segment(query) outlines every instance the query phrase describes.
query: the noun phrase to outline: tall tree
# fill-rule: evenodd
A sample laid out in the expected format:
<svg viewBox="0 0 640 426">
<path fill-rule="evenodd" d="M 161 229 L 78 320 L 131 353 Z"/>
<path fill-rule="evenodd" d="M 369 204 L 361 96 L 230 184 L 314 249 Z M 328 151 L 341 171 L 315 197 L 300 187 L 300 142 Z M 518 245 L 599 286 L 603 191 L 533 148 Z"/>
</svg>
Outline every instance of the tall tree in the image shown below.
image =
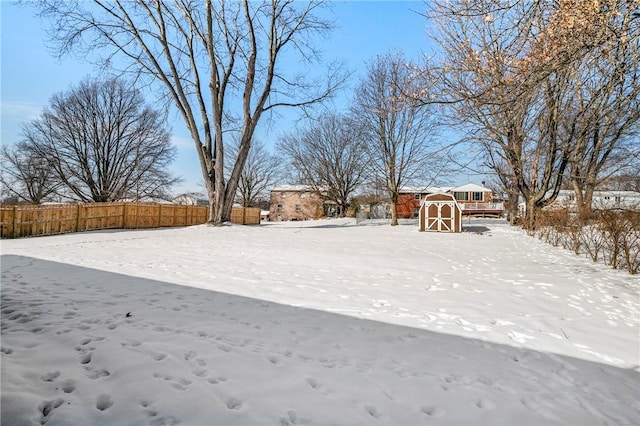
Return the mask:
<svg viewBox="0 0 640 426">
<path fill-rule="evenodd" d="M 572 65 L 573 98 L 569 108 L 564 111 L 563 125 L 576 128 L 576 140 L 571 159 L 569 179 L 576 193 L 576 200 L 582 214 L 589 217 L 594 189 L 611 176 L 634 166 L 634 161 L 640 154 L 638 135 L 640 128 L 640 14 L 640 0 L 628 1 L 602 0 L 599 8 L 584 12 L 588 21 L 596 23 L 590 25 L 590 31 L 579 36 L 589 41 L 590 45 L 586 54 Z"/>
<path fill-rule="evenodd" d="M 25 143 L 19 143 L 15 145 L 3 145 L 0 157 L 0 180 L 7 194 L 17 199 L 28 203 L 39 204 L 50 199 L 57 194 L 61 184 L 54 172 L 47 164 L 47 159 L 38 156 L 29 150 Z"/>
<path fill-rule="evenodd" d="M 55 180 L 63 185 L 69 198 L 86 202 L 105 202 L 125 198 L 166 197 L 169 189 L 176 180 L 165 170 L 173 159 L 175 149 L 171 144 L 170 135 L 160 114 L 146 105 L 140 92 L 131 88 L 130 83 L 115 79 L 105 81 L 85 80 L 68 91 L 54 95 L 40 116 L 23 126 L 24 138 L 18 147 L 35 161 L 46 161 L 46 165 L 55 175 Z"/>
<path fill-rule="evenodd" d="M 305 107 L 321 101 L 332 93 L 340 82 L 341 75 L 333 69 L 323 81 L 310 81 L 305 70 L 299 72 L 282 64 L 284 56 L 303 59 L 300 63 L 312 66 L 319 53 L 309 44 L 313 36 L 328 31 L 330 24 L 316 15 L 321 1 L 297 2 L 289 0 L 253 1 L 202 0 L 144 1 L 103 0 L 81 1 L 40 0 L 43 14 L 53 18 L 56 25 L 54 35 L 61 53 L 77 48 L 96 49 L 107 53 L 107 61 L 116 56 L 128 65 L 128 69 L 136 71 L 158 82 L 183 119 L 194 142 L 210 204 L 209 222 L 219 224 L 229 219 L 239 180 L 249 152 L 253 135 L 264 113 L 285 106 Z M 229 176 L 225 176 L 225 134 L 236 132 L 241 142 Z"/>
<path fill-rule="evenodd" d="M 291 169 L 297 173 L 296 180 L 301 183 L 308 185 L 321 194 L 324 199 L 334 202 L 337 208 L 337 214 L 343 218 L 346 214 L 349 200 L 355 191 L 364 181 L 367 171 L 368 156 L 366 147 L 361 129 L 347 117 L 338 115 L 326 115 L 302 130 L 295 131 L 282 137 L 278 144 L 278 149 L 289 162 Z"/>
<path fill-rule="evenodd" d="M 431 146 L 436 124 L 432 110 L 406 93 L 418 93 L 424 89 L 423 82 L 415 78 L 415 73 L 402 53 L 386 53 L 369 64 L 367 73 L 356 89 L 352 109 L 352 113 L 366 133 L 369 141 L 368 149 L 374 175 L 384 186 L 391 202 L 391 225 L 398 225 L 396 206 L 401 188 L 416 179 L 424 182 L 425 178 L 433 180 L 441 169 L 435 160 L 435 151 Z"/>
</svg>

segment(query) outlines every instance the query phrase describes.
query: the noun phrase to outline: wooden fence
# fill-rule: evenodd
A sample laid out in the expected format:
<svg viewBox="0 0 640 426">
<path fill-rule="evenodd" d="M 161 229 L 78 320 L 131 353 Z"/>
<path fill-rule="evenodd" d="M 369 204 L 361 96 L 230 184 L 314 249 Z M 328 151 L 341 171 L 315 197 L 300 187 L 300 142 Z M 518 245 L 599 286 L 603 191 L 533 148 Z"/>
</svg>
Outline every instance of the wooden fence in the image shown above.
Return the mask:
<svg viewBox="0 0 640 426">
<path fill-rule="evenodd" d="M 171 204 L 122 202 L 116 203 L 59 204 L 53 205 L 0 205 L 0 238 L 14 238 L 49 235 L 93 230 L 112 229 L 133 229 L 186 226 L 204 224 L 208 218 L 208 206 L 194 206 Z M 241 224 L 260 224 L 260 208 L 234 208 L 231 215 L 231 222 Z"/>
</svg>

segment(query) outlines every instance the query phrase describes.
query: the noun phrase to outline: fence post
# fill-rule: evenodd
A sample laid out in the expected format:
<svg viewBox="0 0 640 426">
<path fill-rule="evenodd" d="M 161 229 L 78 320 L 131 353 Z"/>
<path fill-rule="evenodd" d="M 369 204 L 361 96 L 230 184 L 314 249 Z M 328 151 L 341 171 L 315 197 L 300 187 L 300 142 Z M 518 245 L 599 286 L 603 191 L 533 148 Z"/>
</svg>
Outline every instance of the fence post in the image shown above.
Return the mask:
<svg viewBox="0 0 640 426">
<path fill-rule="evenodd" d="M 11 238 L 16 238 L 17 230 L 17 206 L 14 205 L 13 210 L 12 230 L 11 234 L 12 232 Z"/>
<path fill-rule="evenodd" d="M 158 203 L 158 226 L 156 227 L 160 228 L 162 224 L 162 216 L 161 214 L 162 204 Z"/>
<path fill-rule="evenodd" d="M 138 204 L 137 200 L 134 204 L 134 215 L 133 213 L 134 224 L 133 229 L 138 229 Z"/>
<path fill-rule="evenodd" d="M 128 229 L 126 228 L 127 222 L 127 204 L 125 201 L 123 204 L 123 212 L 122 225 L 122 229 Z"/>
<path fill-rule="evenodd" d="M 77 204 L 76 213 L 76 227 L 75 232 L 79 232 L 80 230 L 80 219 L 81 221 L 80 214 L 80 203 Z"/>
</svg>

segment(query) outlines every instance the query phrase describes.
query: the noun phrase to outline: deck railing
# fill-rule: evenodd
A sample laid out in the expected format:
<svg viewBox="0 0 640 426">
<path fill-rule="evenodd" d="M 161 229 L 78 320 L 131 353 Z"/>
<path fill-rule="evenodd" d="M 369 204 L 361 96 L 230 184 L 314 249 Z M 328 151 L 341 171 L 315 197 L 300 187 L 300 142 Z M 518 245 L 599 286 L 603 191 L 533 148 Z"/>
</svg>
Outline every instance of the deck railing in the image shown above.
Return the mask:
<svg viewBox="0 0 640 426">
<path fill-rule="evenodd" d="M 500 211 L 504 211 L 504 203 L 502 202 L 483 203 L 479 202 L 459 202 L 460 205 L 463 211 L 493 211 L 497 212 Z"/>
</svg>

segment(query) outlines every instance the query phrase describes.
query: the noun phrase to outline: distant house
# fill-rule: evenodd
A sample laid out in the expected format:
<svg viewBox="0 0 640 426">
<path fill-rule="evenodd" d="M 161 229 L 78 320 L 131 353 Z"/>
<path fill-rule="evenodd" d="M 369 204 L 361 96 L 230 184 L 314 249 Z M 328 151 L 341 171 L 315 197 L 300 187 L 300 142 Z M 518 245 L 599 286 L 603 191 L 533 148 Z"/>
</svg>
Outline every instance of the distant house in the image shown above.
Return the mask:
<svg viewBox="0 0 640 426">
<path fill-rule="evenodd" d="M 623 209 L 640 210 L 640 192 L 632 191 L 593 191 L 592 207 L 595 209 Z M 576 200 L 576 195 L 574 190 L 560 190 L 555 202 L 555 205 L 575 206 Z"/>
<path fill-rule="evenodd" d="M 501 216 L 505 210 L 504 202 L 495 199 L 491 190 L 482 186 L 470 183 L 459 187 L 454 188 L 449 191 L 454 197 L 462 209 L 462 215 L 471 216 Z"/>
<path fill-rule="evenodd" d="M 316 219 L 324 216 L 324 201 L 320 193 L 309 186 L 303 185 L 286 185 L 273 188 L 270 192 L 270 199 L 269 220 L 274 221 L 305 220 Z"/>
<path fill-rule="evenodd" d="M 421 204 L 421 201 L 428 195 L 438 193 L 447 193 L 451 188 L 427 187 L 403 187 L 399 189 L 399 194 L 396 206 L 396 211 L 398 219 L 410 219 L 418 217 Z"/>
<path fill-rule="evenodd" d="M 454 197 L 461 209 L 463 215 L 484 215 L 495 216 L 502 215 L 504 211 L 504 203 L 494 199 L 492 192 L 490 189 L 474 184 L 468 184 L 458 187 L 405 187 L 401 188 L 396 207 L 398 218 L 417 218 L 419 214 L 421 203 L 428 195 L 435 194 L 450 194 Z"/>
<path fill-rule="evenodd" d="M 190 193 L 186 193 L 179 195 L 175 197 L 171 200 L 173 204 L 190 205 L 208 205 L 208 199 L 206 195 L 202 193 L 192 192 Z"/>
</svg>

